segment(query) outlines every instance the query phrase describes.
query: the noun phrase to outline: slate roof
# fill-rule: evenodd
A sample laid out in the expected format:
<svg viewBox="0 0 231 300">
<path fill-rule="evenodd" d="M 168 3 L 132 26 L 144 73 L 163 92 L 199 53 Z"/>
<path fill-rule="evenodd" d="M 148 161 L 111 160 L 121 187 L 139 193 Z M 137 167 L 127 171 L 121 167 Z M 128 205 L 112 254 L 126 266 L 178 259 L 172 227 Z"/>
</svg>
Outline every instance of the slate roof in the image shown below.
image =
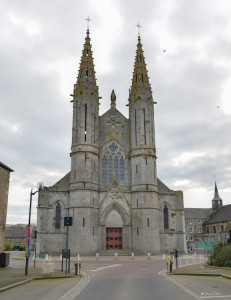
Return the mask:
<svg viewBox="0 0 231 300">
<path fill-rule="evenodd" d="M 26 238 L 27 236 L 27 229 L 16 229 L 12 230 L 12 229 L 10 230 L 6 230 L 5 233 L 5 238 Z"/>
<path fill-rule="evenodd" d="M 13 170 L 6 165 L 1 162 L 0 161 L 0 166 L 5 169 L 11 172 L 14 172 L 14 170 Z"/>
<path fill-rule="evenodd" d="M 210 213 L 211 209 L 209 208 L 185 208 L 185 218 L 190 219 L 207 219 Z"/>
<path fill-rule="evenodd" d="M 222 206 L 218 208 L 214 214 L 205 222 L 205 224 L 209 224 L 222 222 L 227 221 L 231 221 L 231 204 L 223 206 Z"/>
</svg>

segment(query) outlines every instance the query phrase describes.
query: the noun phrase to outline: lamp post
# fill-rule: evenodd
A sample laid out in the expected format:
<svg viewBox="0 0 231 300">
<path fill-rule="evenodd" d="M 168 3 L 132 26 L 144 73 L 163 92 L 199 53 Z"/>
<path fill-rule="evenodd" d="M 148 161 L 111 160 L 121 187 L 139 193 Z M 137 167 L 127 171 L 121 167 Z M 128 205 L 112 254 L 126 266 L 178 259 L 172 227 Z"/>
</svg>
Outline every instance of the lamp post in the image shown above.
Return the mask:
<svg viewBox="0 0 231 300">
<path fill-rule="evenodd" d="M 27 232 L 27 236 L 28 242 L 26 252 L 26 260 L 25 271 L 25 275 L 28 275 L 29 260 L 30 252 L 30 244 L 31 232 L 30 228 L 31 214 L 32 197 L 34 195 L 43 189 L 43 183 L 41 182 L 40 181 L 37 185 L 38 190 L 34 192 L 32 188 L 30 194 L 30 199 L 29 214 L 29 218 Z"/>
</svg>

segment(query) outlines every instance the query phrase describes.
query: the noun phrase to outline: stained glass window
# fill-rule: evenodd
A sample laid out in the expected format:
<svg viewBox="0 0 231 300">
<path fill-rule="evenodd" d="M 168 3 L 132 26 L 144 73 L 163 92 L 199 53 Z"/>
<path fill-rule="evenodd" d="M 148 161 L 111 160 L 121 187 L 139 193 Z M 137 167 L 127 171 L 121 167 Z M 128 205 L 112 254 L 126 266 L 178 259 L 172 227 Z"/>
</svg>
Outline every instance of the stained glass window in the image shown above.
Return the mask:
<svg viewBox="0 0 231 300">
<path fill-rule="evenodd" d="M 114 175 L 119 182 L 124 182 L 124 156 L 122 148 L 115 142 L 112 142 L 104 149 L 102 157 L 102 182 L 106 183 L 110 183 L 112 180 Z"/>
</svg>

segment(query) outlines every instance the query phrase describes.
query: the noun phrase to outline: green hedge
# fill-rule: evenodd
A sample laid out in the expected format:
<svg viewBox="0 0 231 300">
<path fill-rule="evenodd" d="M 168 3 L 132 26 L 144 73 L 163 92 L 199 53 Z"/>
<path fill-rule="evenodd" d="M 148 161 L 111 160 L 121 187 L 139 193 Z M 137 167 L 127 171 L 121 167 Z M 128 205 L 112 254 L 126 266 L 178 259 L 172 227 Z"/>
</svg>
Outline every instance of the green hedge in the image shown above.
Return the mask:
<svg viewBox="0 0 231 300">
<path fill-rule="evenodd" d="M 211 255 L 208 263 L 211 265 L 215 266 L 224 267 L 230 267 L 231 269 L 231 245 L 229 245 L 218 249 Z"/>
</svg>

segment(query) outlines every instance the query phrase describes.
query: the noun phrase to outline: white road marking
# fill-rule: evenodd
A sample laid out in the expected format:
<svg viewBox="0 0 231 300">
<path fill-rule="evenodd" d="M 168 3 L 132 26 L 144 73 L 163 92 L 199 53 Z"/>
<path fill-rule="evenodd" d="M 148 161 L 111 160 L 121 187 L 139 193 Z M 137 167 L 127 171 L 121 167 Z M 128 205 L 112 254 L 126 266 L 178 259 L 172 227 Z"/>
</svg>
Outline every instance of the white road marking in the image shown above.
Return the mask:
<svg viewBox="0 0 231 300">
<path fill-rule="evenodd" d="M 83 272 L 82 271 L 83 278 L 81 278 L 79 282 L 71 289 L 58 299 L 59 300 L 71 300 L 75 299 L 88 284 L 90 281 L 90 276 L 87 274 Z"/>
<path fill-rule="evenodd" d="M 123 265 L 121 264 L 114 264 L 116 265 L 111 265 L 103 267 L 98 268 L 93 270 L 89 270 L 92 272 L 97 272 L 105 269 L 115 267 Z"/>
<path fill-rule="evenodd" d="M 171 277 L 167 277 L 165 278 L 171 281 L 176 285 L 182 289 L 188 294 L 192 296 L 193 298 L 198 300 L 198 295 L 197 295 L 191 291 L 187 288 L 185 287 L 181 284 L 176 281 Z M 171 276 L 173 276 L 172 274 Z"/>
</svg>

